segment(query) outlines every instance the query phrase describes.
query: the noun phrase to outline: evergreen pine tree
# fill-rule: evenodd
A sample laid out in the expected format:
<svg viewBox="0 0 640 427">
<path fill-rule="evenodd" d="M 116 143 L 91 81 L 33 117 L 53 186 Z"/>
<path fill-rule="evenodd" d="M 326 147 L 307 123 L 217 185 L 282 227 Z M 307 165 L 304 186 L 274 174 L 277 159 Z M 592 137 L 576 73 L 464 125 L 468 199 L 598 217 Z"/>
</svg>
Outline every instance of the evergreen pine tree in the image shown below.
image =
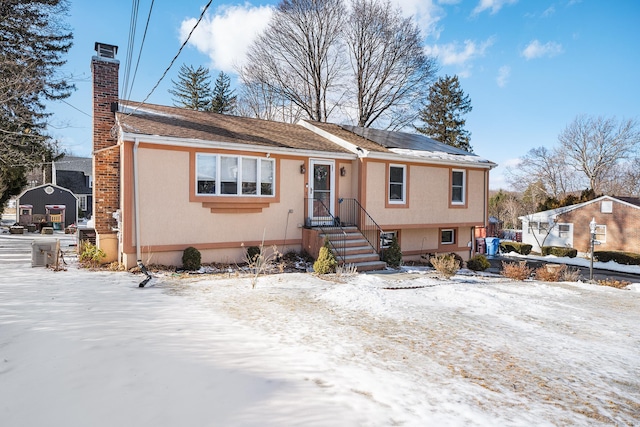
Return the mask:
<svg viewBox="0 0 640 427">
<path fill-rule="evenodd" d="M 45 101 L 58 100 L 67 98 L 75 88 L 60 75 L 59 68 L 66 63 L 64 56 L 72 46 L 73 35 L 63 20 L 68 13 L 68 3 L 63 0 L 1 0 L 0 5 L 0 130 L 0 213 L 9 197 L 19 194 L 26 182 L 26 174 L 33 168 L 42 166 L 44 156 L 57 153 L 57 145 L 45 134 L 47 117 L 51 114 L 46 111 Z"/>
<path fill-rule="evenodd" d="M 438 79 L 431 87 L 426 105 L 420 110 L 420 119 L 424 122 L 424 126 L 415 128 L 416 130 L 438 141 L 469 152 L 473 152 L 470 142 L 470 133 L 464 127 L 466 121 L 462 116 L 472 110 L 470 98 L 462 90 L 457 76 L 446 76 Z"/>
<path fill-rule="evenodd" d="M 397 236 L 393 236 L 392 241 L 388 248 L 385 249 L 383 253 L 383 259 L 390 267 L 397 268 L 401 266 L 402 260 L 402 254 L 400 246 L 397 239 Z"/>
<path fill-rule="evenodd" d="M 221 71 L 217 78 L 214 86 L 211 107 L 211 111 L 222 114 L 229 114 L 235 112 L 237 96 L 234 94 L 236 90 L 230 90 L 230 79 L 228 75 Z"/>
<path fill-rule="evenodd" d="M 210 74 L 207 68 L 200 66 L 196 69 L 192 66 L 187 66 L 183 64 L 179 71 L 177 82 L 172 80 L 174 87 L 168 91 L 174 96 L 173 101 L 175 106 L 194 110 L 203 111 L 208 110 L 211 102 Z"/>
</svg>

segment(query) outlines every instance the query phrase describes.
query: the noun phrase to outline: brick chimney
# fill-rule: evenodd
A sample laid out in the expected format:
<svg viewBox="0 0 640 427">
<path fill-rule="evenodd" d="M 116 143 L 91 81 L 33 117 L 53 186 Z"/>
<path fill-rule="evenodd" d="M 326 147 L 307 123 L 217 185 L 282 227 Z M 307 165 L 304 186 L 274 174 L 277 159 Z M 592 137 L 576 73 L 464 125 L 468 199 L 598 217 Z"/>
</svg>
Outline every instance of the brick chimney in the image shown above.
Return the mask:
<svg viewBox="0 0 640 427">
<path fill-rule="evenodd" d="M 117 46 L 100 43 L 95 43 L 96 55 L 92 57 L 91 63 L 93 82 L 93 173 L 94 180 L 93 193 L 93 216 L 94 224 L 98 237 L 98 241 L 113 240 L 117 223 L 112 214 L 119 209 L 120 195 L 120 151 L 117 145 L 117 139 L 112 135 L 118 103 L 118 82 L 119 62 L 115 57 L 117 50 Z M 108 252 L 106 261 L 114 256 Z"/>
</svg>

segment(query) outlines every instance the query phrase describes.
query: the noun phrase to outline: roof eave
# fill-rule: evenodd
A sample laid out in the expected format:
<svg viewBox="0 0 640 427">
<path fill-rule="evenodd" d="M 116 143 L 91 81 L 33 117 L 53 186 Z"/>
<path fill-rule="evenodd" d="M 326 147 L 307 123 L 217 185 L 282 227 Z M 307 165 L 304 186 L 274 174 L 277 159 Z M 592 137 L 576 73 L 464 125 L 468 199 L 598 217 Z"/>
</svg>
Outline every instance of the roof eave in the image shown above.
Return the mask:
<svg viewBox="0 0 640 427">
<path fill-rule="evenodd" d="M 356 158 L 356 154 L 326 151 L 302 149 L 287 147 L 267 146 L 263 145 L 249 144 L 187 138 L 182 138 L 154 135 L 150 135 L 127 132 L 121 132 L 121 141 L 127 141 L 142 140 L 146 143 L 158 145 L 173 146 L 208 149 L 216 148 L 252 152 L 274 153 L 291 155 L 293 152 L 303 157 L 327 157 L 352 160 Z"/>
</svg>

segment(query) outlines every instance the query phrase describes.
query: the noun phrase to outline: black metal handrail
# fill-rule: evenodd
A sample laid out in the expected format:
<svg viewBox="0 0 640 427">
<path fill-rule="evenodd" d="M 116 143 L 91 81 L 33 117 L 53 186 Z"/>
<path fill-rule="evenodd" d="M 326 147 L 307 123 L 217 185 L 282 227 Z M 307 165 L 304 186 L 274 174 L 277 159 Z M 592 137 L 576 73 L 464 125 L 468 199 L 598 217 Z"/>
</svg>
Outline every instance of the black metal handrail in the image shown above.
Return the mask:
<svg viewBox="0 0 640 427">
<path fill-rule="evenodd" d="M 321 199 L 313 199 L 313 211 L 307 219 L 307 225 L 315 228 L 319 228 L 326 237 L 333 252 L 336 255 L 339 265 L 344 264 L 346 259 L 346 232 L 341 223 L 339 218 L 332 214 L 330 210 Z M 327 234 L 336 235 L 341 235 L 340 239 L 328 239 Z M 305 199 L 305 202 L 308 203 L 309 199 Z"/>
<path fill-rule="evenodd" d="M 381 228 L 370 215 L 362 206 L 357 199 L 347 198 L 339 198 L 338 216 L 343 225 L 355 225 L 371 246 L 382 258 L 383 255 L 380 243 L 380 238 L 383 232 Z"/>
<path fill-rule="evenodd" d="M 383 249 L 380 244 L 380 238 L 383 232 L 381 228 L 356 199 L 348 198 L 340 198 L 336 212 L 336 215 L 332 214 L 329 209 L 322 200 L 314 199 L 313 212 L 310 212 L 307 221 L 308 226 L 320 228 L 326 236 L 329 231 L 331 234 L 342 233 L 343 239 L 337 241 L 338 245 L 331 243 L 332 248 L 337 255 L 341 255 L 342 260 L 344 263 L 346 248 L 346 232 L 344 227 L 351 226 L 355 226 L 358 230 L 365 238 L 374 251 L 382 258 L 383 254 Z"/>
</svg>

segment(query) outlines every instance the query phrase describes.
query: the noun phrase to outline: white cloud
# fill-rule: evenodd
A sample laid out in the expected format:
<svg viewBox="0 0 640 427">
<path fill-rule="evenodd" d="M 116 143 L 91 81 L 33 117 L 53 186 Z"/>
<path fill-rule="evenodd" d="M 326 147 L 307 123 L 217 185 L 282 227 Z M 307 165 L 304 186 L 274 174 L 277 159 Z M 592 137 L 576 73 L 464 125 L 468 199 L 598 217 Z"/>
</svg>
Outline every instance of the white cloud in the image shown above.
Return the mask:
<svg viewBox="0 0 640 427">
<path fill-rule="evenodd" d="M 404 17 L 408 17 L 413 16 L 415 20 L 422 32 L 423 36 L 433 35 L 437 38 L 441 30 L 437 26 L 437 24 L 445 15 L 443 8 L 436 4 L 435 4 L 433 0 L 392 0 L 392 4 L 401 8 Z"/>
<path fill-rule="evenodd" d="M 436 56 L 443 65 L 464 65 L 475 58 L 484 56 L 486 51 L 495 41 L 495 37 L 491 37 L 485 41 L 479 42 L 469 40 L 465 40 L 463 44 L 457 43 L 458 42 L 439 45 L 425 46 L 425 52 L 429 55 Z"/>
<path fill-rule="evenodd" d="M 555 12 L 555 7 L 553 6 L 551 6 L 545 10 L 542 14 L 542 17 L 548 17 L 554 14 Z"/>
<path fill-rule="evenodd" d="M 234 65 L 243 65 L 248 47 L 258 34 L 265 29 L 272 14 L 272 9 L 268 6 L 255 7 L 247 4 L 240 6 L 227 6 L 219 8 L 213 16 L 207 14 L 191 37 L 189 44 L 195 47 L 211 59 L 211 68 L 227 72 L 235 72 Z M 180 29 L 180 39 L 184 40 L 197 21 L 196 17 L 183 20 Z"/>
<path fill-rule="evenodd" d="M 474 10 L 472 14 L 476 15 L 486 10 L 491 9 L 491 14 L 497 13 L 503 6 L 511 4 L 515 4 L 518 0 L 480 0 L 480 1 Z"/>
<path fill-rule="evenodd" d="M 510 76 L 511 70 L 512 69 L 508 66 L 503 66 L 499 68 L 498 75 L 496 79 L 497 84 L 500 88 L 505 87 L 507 83 Z"/>
<path fill-rule="evenodd" d="M 522 51 L 521 55 L 525 57 L 528 60 L 543 57 L 551 57 L 559 55 L 563 52 L 562 45 L 558 43 L 554 42 L 548 42 L 542 45 L 538 40 L 534 40 Z"/>
</svg>

